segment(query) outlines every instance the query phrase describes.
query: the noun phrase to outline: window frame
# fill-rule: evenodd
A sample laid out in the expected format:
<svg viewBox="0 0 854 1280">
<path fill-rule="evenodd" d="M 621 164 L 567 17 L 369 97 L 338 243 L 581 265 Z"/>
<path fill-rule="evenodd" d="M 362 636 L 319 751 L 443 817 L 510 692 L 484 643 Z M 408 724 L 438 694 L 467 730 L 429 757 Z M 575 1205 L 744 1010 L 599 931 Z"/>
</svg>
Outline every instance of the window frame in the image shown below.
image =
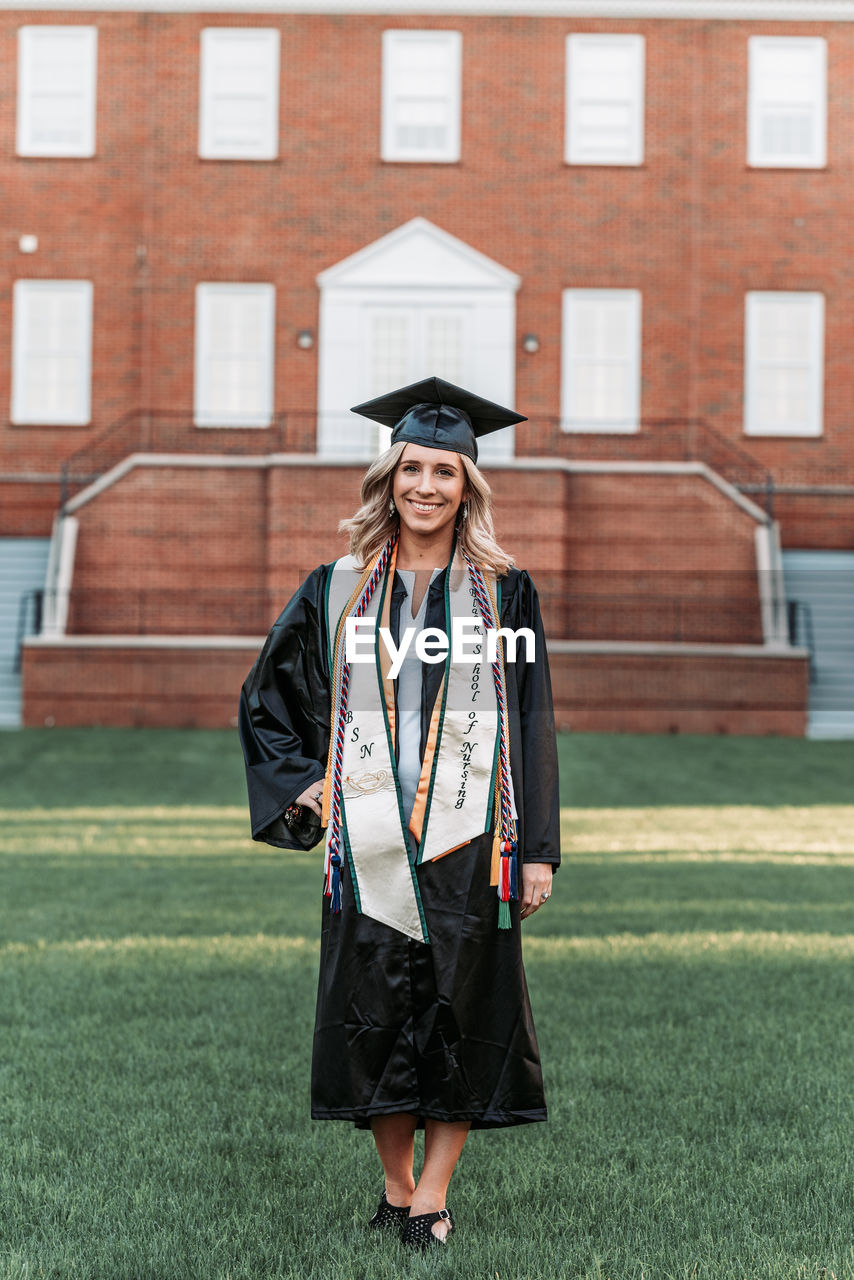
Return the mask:
<svg viewBox="0 0 854 1280">
<path fill-rule="evenodd" d="M 380 159 L 385 162 L 398 163 L 458 163 L 461 158 L 462 74 L 462 35 L 460 31 L 438 28 L 411 29 L 407 28 L 388 28 L 382 32 L 381 122 Z M 448 46 L 449 65 L 448 72 L 451 89 L 449 108 L 448 140 L 445 147 L 418 150 L 397 146 L 395 138 L 397 119 L 394 109 L 394 48 L 409 43 L 436 41 L 441 37 Z"/>
<path fill-rule="evenodd" d="M 91 280 L 75 280 L 22 278 L 14 281 L 13 289 L 12 364 L 12 380 L 10 402 L 10 422 L 14 425 L 75 426 L 89 426 L 91 421 L 92 347 L 94 286 Z M 29 350 L 26 345 L 28 314 L 30 301 L 35 294 L 48 293 L 76 293 L 81 307 L 80 314 L 82 321 L 74 354 L 79 361 L 78 396 L 76 405 L 68 414 L 51 416 L 29 412 L 26 400 L 26 369 Z"/>
<path fill-rule="evenodd" d="M 270 427 L 274 421 L 275 357 L 275 317 L 276 295 L 275 284 L 263 282 L 198 282 L 195 290 L 193 423 L 198 428 L 224 427 L 237 429 Z M 267 310 L 264 320 L 267 328 L 267 337 L 261 353 L 264 359 L 263 385 L 266 403 L 264 409 L 238 419 L 235 414 L 207 407 L 208 387 L 205 382 L 205 373 L 210 357 L 206 354 L 209 346 L 210 315 L 202 300 L 218 296 L 250 295 L 263 299 Z"/>
<path fill-rule="evenodd" d="M 199 99 L 198 154 L 201 159 L 251 161 L 268 161 L 277 159 L 279 154 L 279 129 L 281 54 L 281 31 L 277 28 L 239 27 L 206 27 L 200 31 L 199 58 Z M 235 43 L 263 42 L 267 45 L 264 55 L 270 59 L 268 86 L 267 127 L 263 140 L 254 148 L 217 145 L 214 133 L 215 105 L 217 97 L 217 87 L 213 64 L 215 47 Z"/>
<path fill-rule="evenodd" d="M 744 380 L 744 435 L 754 437 L 775 437 L 785 439 L 818 438 L 824 435 L 823 422 L 825 363 L 824 353 L 825 315 L 825 294 L 815 291 L 750 291 L 745 294 Z M 809 399 L 809 415 L 806 427 L 801 429 L 787 429 L 777 424 L 763 426 L 756 414 L 758 361 L 754 358 L 759 336 L 758 330 L 762 304 L 773 301 L 809 307 L 812 312 L 809 337 L 810 351 L 808 395 Z"/>
<path fill-rule="evenodd" d="M 18 65 L 16 136 L 16 155 L 23 157 L 90 158 L 95 155 L 96 138 L 98 52 L 98 29 L 95 25 L 67 23 L 68 24 L 24 25 L 18 28 Z M 84 62 L 81 72 L 84 100 L 80 142 L 67 144 L 47 143 L 38 146 L 31 138 L 33 123 L 32 98 L 34 90 L 32 79 L 34 58 L 38 41 L 48 39 L 75 39 L 81 42 Z"/>
<path fill-rule="evenodd" d="M 560 427 L 562 432 L 568 434 L 602 433 L 607 434 L 637 434 L 640 429 L 642 386 L 642 292 L 635 288 L 570 288 L 562 290 L 561 374 L 561 408 Z M 630 336 L 632 347 L 625 358 L 630 373 L 627 412 L 623 419 L 598 422 L 589 419 L 578 425 L 573 425 L 571 414 L 571 369 L 576 362 L 572 357 L 573 307 L 575 301 L 594 299 L 601 301 L 620 299 L 630 306 Z"/>
<path fill-rule="evenodd" d="M 748 37 L 747 148 L 747 165 L 752 168 L 801 169 L 823 169 L 827 167 L 827 41 L 824 37 L 755 35 Z M 759 94 L 760 77 L 757 63 L 761 53 L 771 47 L 781 48 L 785 44 L 791 48 L 793 44 L 811 47 L 816 60 L 815 73 L 817 96 L 815 104 L 817 119 L 815 147 L 812 156 L 799 158 L 788 155 L 763 156 L 761 146 L 761 128 L 764 104 Z"/>
<path fill-rule="evenodd" d="M 584 165 L 611 167 L 638 167 L 644 164 L 645 144 L 645 112 L 646 40 L 642 34 L 601 32 L 597 33 L 569 33 L 566 38 L 564 90 L 565 104 L 565 130 L 564 159 L 566 164 L 575 166 Z M 634 96 L 631 100 L 632 119 L 628 158 L 615 159 L 611 156 L 579 151 L 580 128 L 576 123 L 578 115 L 578 98 L 573 96 L 573 87 L 577 74 L 577 64 L 582 51 L 596 46 L 629 47 L 634 50 Z"/>
</svg>

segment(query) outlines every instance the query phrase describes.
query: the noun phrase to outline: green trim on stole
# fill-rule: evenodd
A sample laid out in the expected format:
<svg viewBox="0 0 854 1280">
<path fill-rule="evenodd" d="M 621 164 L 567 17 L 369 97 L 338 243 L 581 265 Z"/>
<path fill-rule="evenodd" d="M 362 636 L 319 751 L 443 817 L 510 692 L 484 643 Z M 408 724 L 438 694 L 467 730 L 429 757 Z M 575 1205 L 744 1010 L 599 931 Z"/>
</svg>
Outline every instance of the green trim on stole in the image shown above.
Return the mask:
<svg viewBox="0 0 854 1280">
<path fill-rule="evenodd" d="M 493 833 L 499 814 L 496 809 L 495 783 L 500 757 L 500 725 L 499 730 L 496 734 L 490 784 L 491 803 L 490 808 L 490 822 L 489 829 Z M 501 585 L 500 579 L 496 574 L 496 625 L 500 628 Z M 505 712 L 506 708 L 506 681 L 505 683 Z M 502 643 L 499 637 L 498 644 Z"/>
</svg>

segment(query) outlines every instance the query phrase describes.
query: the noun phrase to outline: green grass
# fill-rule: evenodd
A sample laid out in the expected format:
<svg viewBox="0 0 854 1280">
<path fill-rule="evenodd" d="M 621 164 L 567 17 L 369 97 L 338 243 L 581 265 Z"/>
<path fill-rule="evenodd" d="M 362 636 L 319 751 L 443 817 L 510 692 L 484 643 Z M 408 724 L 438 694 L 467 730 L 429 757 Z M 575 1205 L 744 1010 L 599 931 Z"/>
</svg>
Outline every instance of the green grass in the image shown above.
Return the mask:
<svg viewBox="0 0 854 1280">
<path fill-rule="evenodd" d="M 233 734 L 55 729 L 0 736 L 0 1279 L 102 1280 L 373 1280 L 434 1275 L 480 1280 L 854 1279 L 854 939 L 854 744 L 788 740 L 581 735 L 561 738 L 565 862 L 552 901 L 526 927 L 527 968 L 546 1075 L 550 1123 L 470 1137 L 451 1191 L 458 1230 L 446 1254 L 421 1261 L 363 1231 L 381 1184 L 370 1137 L 347 1126 L 308 1120 L 308 1072 L 317 960 L 319 856 L 274 851 L 247 840 L 242 771 Z"/>
<path fill-rule="evenodd" d="M 814 741 L 774 737 L 759 738 L 694 735 L 589 734 L 559 736 L 563 804 L 578 808 L 695 804 L 811 805 L 854 802 L 854 741 Z M 0 731 L 0 808 L 42 806 L 50 808 L 84 804 L 145 805 L 216 802 L 244 806 L 246 795 L 241 759 L 234 731 L 71 729 Z"/>
</svg>

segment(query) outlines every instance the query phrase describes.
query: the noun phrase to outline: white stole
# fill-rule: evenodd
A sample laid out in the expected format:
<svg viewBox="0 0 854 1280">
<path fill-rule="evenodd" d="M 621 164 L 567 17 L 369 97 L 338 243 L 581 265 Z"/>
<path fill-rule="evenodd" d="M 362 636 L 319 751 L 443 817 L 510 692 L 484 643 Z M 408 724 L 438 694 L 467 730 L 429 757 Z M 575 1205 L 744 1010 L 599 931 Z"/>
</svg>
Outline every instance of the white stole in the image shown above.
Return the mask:
<svg viewBox="0 0 854 1280">
<path fill-rule="evenodd" d="M 447 571 L 445 586 L 445 629 L 450 643 L 454 618 L 464 618 L 480 628 L 466 643 L 467 655 L 455 663 L 448 654 L 443 681 L 436 699 L 410 828 L 420 843 L 413 861 L 402 808 L 394 751 L 394 694 L 388 675 L 390 660 L 377 628 L 387 623 L 394 568 L 393 559 L 362 616 L 375 620 L 375 662 L 350 664 L 341 777 L 342 842 L 345 847 L 358 910 L 419 941 L 429 941 L 413 862 L 436 860 L 490 829 L 497 757 L 498 715 L 493 675 L 485 653 L 484 624 L 465 563 L 458 552 Z M 326 606 L 331 647 L 330 668 L 333 674 L 332 731 L 334 737 L 340 705 L 346 615 L 354 613 L 368 575 L 349 555 L 335 562 L 329 578 Z M 493 574 L 490 594 L 497 623 Z"/>
</svg>

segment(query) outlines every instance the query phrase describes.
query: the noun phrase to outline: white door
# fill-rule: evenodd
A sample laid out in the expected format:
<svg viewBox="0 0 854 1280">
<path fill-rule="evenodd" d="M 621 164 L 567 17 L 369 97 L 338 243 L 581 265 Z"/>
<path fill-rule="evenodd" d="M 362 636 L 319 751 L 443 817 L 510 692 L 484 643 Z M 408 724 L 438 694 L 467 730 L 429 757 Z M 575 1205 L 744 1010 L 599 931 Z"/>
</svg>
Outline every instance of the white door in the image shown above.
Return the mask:
<svg viewBox="0 0 854 1280">
<path fill-rule="evenodd" d="M 361 366 L 364 378 L 364 387 L 359 402 L 435 375 L 459 386 L 467 386 L 471 378 L 471 311 L 464 306 L 446 307 L 367 307 L 363 332 L 364 356 Z M 392 430 L 379 424 L 372 424 L 372 453 L 388 447 Z"/>
<path fill-rule="evenodd" d="M 323 272 L 316 278 L 320 289 L 317 446 L 320 455 L 348 460 L 370 460 L 388 439 L 388 432 L 350 412 L 351 406 L 434 374 L 499 404 L 513 406 L 515 390 L 515 294 L 521 278 L 468 245 L 421 218 L 415 218 Z M 480 458 L 490 463 L 514 456 L 514 431 L 509 428 L 484 438 L 479 447 Z"/>
</svg>

